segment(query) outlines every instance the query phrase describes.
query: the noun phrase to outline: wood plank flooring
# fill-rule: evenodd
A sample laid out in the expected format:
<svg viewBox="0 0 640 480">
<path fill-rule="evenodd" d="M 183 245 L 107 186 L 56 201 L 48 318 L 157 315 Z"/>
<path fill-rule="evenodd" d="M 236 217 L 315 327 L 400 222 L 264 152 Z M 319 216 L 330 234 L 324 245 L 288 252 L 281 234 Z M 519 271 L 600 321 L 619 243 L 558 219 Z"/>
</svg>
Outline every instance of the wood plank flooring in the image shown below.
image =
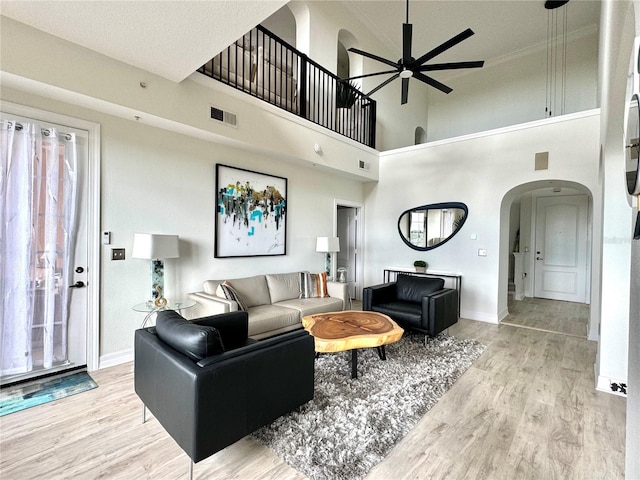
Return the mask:
<svg viewBox="0 0 640 480">
<path fill-rule="evenodd" d="M 510 298 L 508 304 L 509 314 L 501 323 L 528 328 L 587 338 L 588 332 L 589 304 L 559 301 L 537 298 L 526 297 L 519 301 Z"/>
<path fill-rule="evenodd" d="M 486 351 L 392 451 L 388 456 L 369 473 L 366 480 L 409 479 L 624 479 L 625 398 L 594 391 L 593 367 L 597 344 L 580 338 L 461 319 L 448 333 L 463 338 L 475 338 L 487 345 Z M 91 373 L 100 388 L 0 418 L 0 479 L 187 479 L 188 459 L 152 416 L 142 425 L 142 405 L 133 390 L 132 363 Z M 249 436 L 194 466 L 194 479 L 254 479 L 301 480 L 306 478 Z"/>
</svg>

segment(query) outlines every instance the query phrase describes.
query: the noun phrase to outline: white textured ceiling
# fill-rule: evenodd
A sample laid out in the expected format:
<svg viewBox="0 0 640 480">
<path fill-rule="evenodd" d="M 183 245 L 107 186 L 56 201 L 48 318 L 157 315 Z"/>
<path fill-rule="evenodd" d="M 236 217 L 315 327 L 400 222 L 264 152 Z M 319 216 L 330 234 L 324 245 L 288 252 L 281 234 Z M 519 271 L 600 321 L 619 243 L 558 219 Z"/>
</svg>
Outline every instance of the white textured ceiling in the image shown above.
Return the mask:
<svg viewBox="0 0 640 480">
<path fill-rule="evenodd" d="M 176 82 L 181 81 L 230 44 L 285 4 L 286 0 L 195 1 L 191 0 L 169 1 L 124 1 L 120 0 L 94 1 L 24 1 L 2 0 L 0 6 L 0 14 L 56 36 Z"/>
<path fill-rule="evenodd" d="M 25 1 L 1 0 L 0 13 L 16 20 L 126 63 L 146 70 L 176 82 L 183 80 L 220 51 L 288 2 L 282 0 L 195 1 L 191 0 L 169 1 L 114 0 L 82 1 Z M 436 58 L 431 62 L 477 60 L 496 61 L 504 57 L 546 42 L 548 13 L 544 8 L 544 0 L 411 0 L 409 6 L 409 22 L 413 24 L 413 56 L 417 57 L 469 27 L 475 31 L 475 35 Z M 345 7 L 401 57 L 401 25 L 406 19 L 405 0 L 342 0 Z M 568 32 L 591 31 L 599 25 L 600 0 L 571 0 L 568 5 Z M 332 1 L 326 1 L 325 8 L 330 8 Z"/>
</svg>

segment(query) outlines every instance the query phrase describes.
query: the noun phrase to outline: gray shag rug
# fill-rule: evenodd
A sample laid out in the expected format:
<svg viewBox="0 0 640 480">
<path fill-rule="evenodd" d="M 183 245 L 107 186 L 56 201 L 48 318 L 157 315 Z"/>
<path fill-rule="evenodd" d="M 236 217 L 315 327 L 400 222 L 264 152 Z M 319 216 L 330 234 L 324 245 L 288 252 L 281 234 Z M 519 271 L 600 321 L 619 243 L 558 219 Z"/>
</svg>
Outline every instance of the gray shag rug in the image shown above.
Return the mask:
<svg viewBox="0 0 640 480">
<path fill-rule="evenodd" d="M 315 360 L 315 394 L 313 400 L 254 433 L 254 437 L 273 450 L 290 465 L 313 480 L 361 480 L 424 415 L 482 353 L 486 347 L 474 340 L 463 340 L 444 335 L 424 341 L 424 336 L 406 334 L 400 341 L 386 346 L 387 361 L 380 361 L 376 349 L 358 350 L 358 379 L 351 379 L 350 352 L 324 354 Z"/>
</svg>

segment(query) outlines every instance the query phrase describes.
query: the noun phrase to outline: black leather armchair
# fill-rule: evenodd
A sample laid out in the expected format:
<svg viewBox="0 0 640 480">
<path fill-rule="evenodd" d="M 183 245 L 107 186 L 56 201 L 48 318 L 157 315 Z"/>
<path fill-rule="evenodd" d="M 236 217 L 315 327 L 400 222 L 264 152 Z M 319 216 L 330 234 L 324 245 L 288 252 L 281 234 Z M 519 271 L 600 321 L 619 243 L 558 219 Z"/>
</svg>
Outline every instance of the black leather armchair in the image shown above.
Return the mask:
<svg viewBox="0 0 640 480">
<path fill-rule="evenodd" d="M 444 280 L 439 278 L 422 277 L 402 274 L 397 277 L 398 281 L 369 287 L 363 288 L 363 310 L 380 312 L 387 315 L 404 328 L 419 331 L 432 337 L 458 322 L 458 290 L 444 288 Z"/>
<path fill-rule="evenodd" d="M 247 339 L 248 319 L 246 312 L 234 312 L 188 321 L 175 312 L 168 310 L 157 313 L 156 326 L 135 331 L 134 390 L 149 410 L 190 458 L 190 477 L 193 465 L 312 399 L 314 392 L 314 339 L 304 329 L 259 341 Z"/>
</svg>

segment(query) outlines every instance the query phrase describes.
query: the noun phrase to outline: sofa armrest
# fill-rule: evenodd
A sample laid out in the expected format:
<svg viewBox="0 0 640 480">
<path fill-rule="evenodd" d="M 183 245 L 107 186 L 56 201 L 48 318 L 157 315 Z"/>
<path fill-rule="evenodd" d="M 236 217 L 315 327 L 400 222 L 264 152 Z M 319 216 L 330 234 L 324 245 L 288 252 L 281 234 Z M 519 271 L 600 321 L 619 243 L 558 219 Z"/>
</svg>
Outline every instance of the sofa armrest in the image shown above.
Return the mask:
<svg viewBox="0 0 640 480">
<path fill-rule="evenodd" d="M 327 292 L 330 297 L 340 298 L 343 302 L 342 310 L 344 310 L 349 302 L 349 295 L 348 284 L 343 282 L 327 281 Z"/>
<path fill-rule="evenodd" d="M 422 298 L 422 317 L 423 321 L 428 323 L 422 327 L 427 331 L 429 336 L 433 337 L 458 322 L 458 291 L 454 289 L 445 288 Z"/>
<path fill-rule="evenodd" d="M 191 320 L 214 315 L 231 312 L 238 311 L 238 305 L 235 301 L 220 297 L 201 291 L 188 294 L 188 298 L 197 302 L 196 306 L 184 310 L 185 318 L 191 319 Z"/>
<path fill-rule="evenodd" d="M 391 283 L 382 284 L 363 288 L 363 310 L 370 311 L 374 305 L 395 301 L 396 297 L 396 282 L 389 282 Z"/>
</svg>

